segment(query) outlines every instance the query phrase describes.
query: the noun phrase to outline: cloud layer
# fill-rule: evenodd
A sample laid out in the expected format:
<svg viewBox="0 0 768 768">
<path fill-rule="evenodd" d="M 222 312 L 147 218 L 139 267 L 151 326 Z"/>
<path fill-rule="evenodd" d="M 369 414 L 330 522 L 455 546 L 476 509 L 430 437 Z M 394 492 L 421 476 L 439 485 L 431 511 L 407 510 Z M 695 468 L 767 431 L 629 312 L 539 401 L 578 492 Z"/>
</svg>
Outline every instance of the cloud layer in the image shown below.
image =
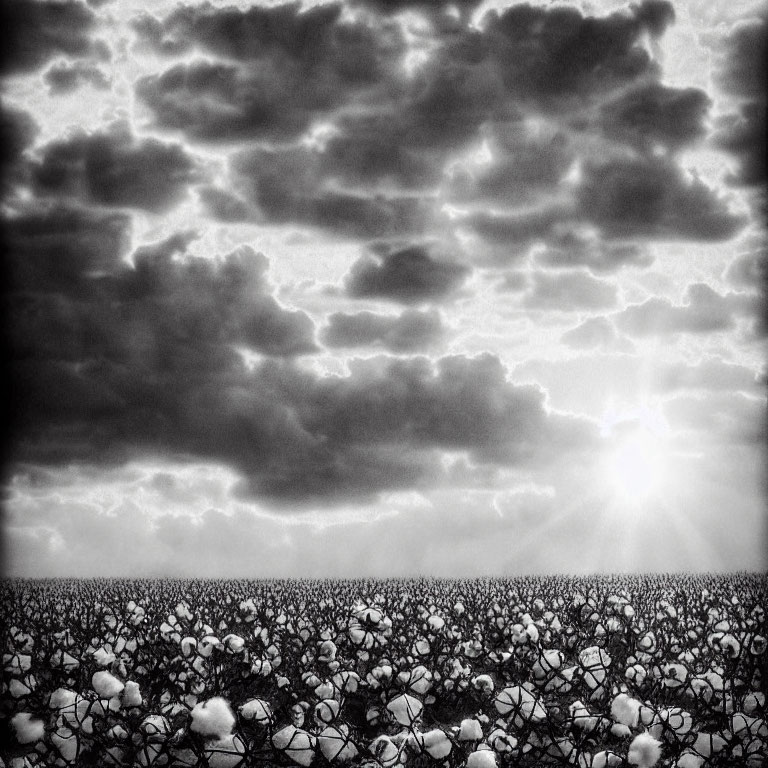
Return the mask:
<svg viewBox="0 0 768 768">
<path fill-rule="evenodd" d="M 9 432 L 4 477 L 21 571 L 49 553 L 65 570 L 75 566 L 60 553 L 84 529 L 83 552 L 130 534 L 159 556 L 173 540 L 200 558 L 209 540 L 211 573 L 223 573 L 227 532 L 267 525 L 277 538 L 310 515 L 339 522 L 361 547 L 390 521 L 405 539 L 409 525 L 444 554 L 457 536 L 484 542 L 497 569 L 513 567 L 493 540 L 548 531 L 559 543 L 530 567 L 549 569 L 588 519 L 618 519 L 600 468 L 621 445 L 622 430 L 665 424 L 658 448 L 680 472 L 655 501 L 659 510 L 704 505 L 705 543 L 719 531 L 712 499 L 740 510 L 741 543 L 758 536 L 760 409 L 764 409 L 765 267 L 765 14 L 759 10 L 721 8 L 716 14 L 659 0 L 585 10 L 574 4 L 447 2 L 353 0 L 304 7 L 299 1 L 268 5 L 88 3 L 77 0 L 12 0 L 0 12 L 8 42 L 1 55 L 0 162 L 4 251 L 2 294 Z M 101 482 L 130 494 L 112 528 L 105 508 L 64 505 L 59 522 L 41 509 L 64 485 L 68 471 L 90 499 Z M 194 530 L 158 508 L 178 491 L 186 468 L 227 473 L 228 483 L 195 484 L 188 504 L 202 515 Z M 715 494 L 706 478 L 714 466 L 741 479 Z M 171 468 L 123 485 L 136 464 Z M 294 541 L 296 569 L 313 554 Z M 434 571 L 436 559 L 412 551 L 413 560 Z"/>
</svg>

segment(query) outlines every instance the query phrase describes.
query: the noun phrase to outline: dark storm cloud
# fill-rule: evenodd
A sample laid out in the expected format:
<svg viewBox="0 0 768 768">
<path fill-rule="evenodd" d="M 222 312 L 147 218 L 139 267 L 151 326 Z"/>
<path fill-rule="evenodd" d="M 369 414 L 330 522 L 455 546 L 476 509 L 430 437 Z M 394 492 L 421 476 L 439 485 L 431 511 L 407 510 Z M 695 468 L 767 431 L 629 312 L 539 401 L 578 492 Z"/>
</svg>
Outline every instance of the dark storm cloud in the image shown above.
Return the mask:
<svg viewBox="0 0 768 768">
<path fill-rule="evenodd" d="M 44 78 L 52 95 L 61 95 L 71 93 L 83 85 L 89 84 L 95 88 L 106 89 L 110 87 L 110 80 L 104 72 L 92 64 L 80 62 L 72 64 L 61 63 L 53 66 L 45 72 Z"/>
<path fill-rule="evenodd" d="M 641 43 L 644 35 L 660 36 L 675 17 L 671 3 L 655 0 L 645 0 L 626 11 L 618 11 L 604 17 L 585 17 L 578 9 L 565 7 L 545 8 L 523 4 L 511 6 L 497 14 L 489 13 L 485 18 L 484 33 L 495 57 L 501 65 L 505 84 L 510 91 L 542 98 L 563 97 L 572 98 L 577 94 L 604 91 L 657 72 L 656 65 Z"/>
<path fill-rule="evenodd" d="M 188 254 L 197 234 L 188 230 L 137 249 L 126 262 L 129 220 L 125 214 L 62 208 L 33 210 L 11 221 L 9 242 L 12 279 L 4 288 L 3 303 L 10 320 L 10 374 L 15 391 L 14 457 L 29 464 L 103 466 L 148 457 L 211 461 L 228 465 L 243 475 L 242 494 L 293 503 L 363 498 L 382 490 L 421 487 L 444 477 L 440 450 L 467 450 L 476 461 L 501 464 L 529 463 L 577 446 L 592 435 L 586 424 L 547 413 L 539 389 L 512 385 L 501 362 L 493 356 L 401 360 L 386 357 L 353 364 L 347 377 L 323 377 L 284 359 L 315 350 L 313 325 L 305 313 L 283 309 L 272 296 L 266 277 L 267 259 L 244 246 L 222 257 L 204 258 Z M 429 335 L 436 313 L 405 312 L 383 335 L 383 343 L 394 347 L 412 341 L 414 328 Z M 431 296 L 454 283 L 464 270 L 435 271 L 438 262 L 416 258 L 428 277 L 421 287 Z M 270 357 L 249 368 L 237 350 L 247 349 Z M 398 340 L 398 323 L 406 339 Z"/>
<path fill-rule="evenodd" d="M 594 278 L 585 272 L 575 272 L 568 274 L 548 274 L 544 272 L 534 272 L 532 276 L 532 287 L 524 298 L 524 305 L 530 309 L 556 311 L 599 310 L 615 306 L 617 298 L 617 289 L 614 284 Z"/>
<path fill-rule="evenodd" d="M 238 63 L 214 63 L 201 60 L 172 67 L 161 75 L 141 79 L 137 85 L 137 93 L 153 111 L 160 126 L 183 129 L 191 135 L 204 140 L 226 140 L 245 136 L 282 138 L 299 134 L 308 126 L 312 118 L 342 105 L 357 93 L 383 81 L 402 44 L 395 26 L 385 35 L 362 22 L 341 21 L 341 5 L 327 5 L 303 11 L 297 2 L 268 8 L 256 6 L 244 11 L 231 8 L 216 9 L 207 4 L 194 7 L 180 7 L 162 20 L 145 14 L 134 21 L 134 28 L 141 42 L 163 53 L 178 54 L 196 48 Z"/>
<path fill-rule="evenodd" d="M 88 275 L 105 273 L 114 269 L 129 247 L 130 217 L 121 213 L 109 213 L 58 205 L 33 208 L 5 221 L 6 268 L 10 276 L 9 282 L 3 289 L 26 294 L 50 292 L 54 296 L 80 291 Z M 45 343 L 44 334 L 35 334 L 29 337 L 29 343 Z"/>
<path fill-rule="evenodd" d="M 370 13 L 346 16 L 337 3 L 302 11 L 297 3 L 249 8 L 180 7 L 161 19 L 144 13 L 133 22 L 139 44 L 171 57 L 186 56 L 161 73 L 140 79 L 135 90 L 159 124 L 205 142 L 259 141 L 229 157 L 230 186 L 199 191 L 210 214 L 219 220 L 305 225 L 353 238 L 424 236 L 439 200 L 471 204 L 462 223 L 481 237 L 489 249 L 503 247 L 509 256 L 521 255 L 536 242 L 547 246 L 538 263 L 546 267 L 585 266 L 596 272 L 612 272 L 626 265 L 648 266 L 648 251 L 625 240 L 725 240 L 734 235 L 742 223 L 710 187 L 683 174 L 673 153 L 703 138 L 710 101 L 703 90 L 662 86 L 659 66 L 648 51 L 647 38 L 660 36 L 675 19 L 671 4 L 657 0 L 647 1 L 595 18 L 574 8 L 519 5 L 487 13 L 477 28 L 439 3 L 424 11 L 414 39 L 429 54 L 410 75 L 403 66 L 409 43 L 393 9 L 367 3 Z M 608 243 L 562 244 L 561 222 L 597 227 Z M 562 182 L 580 158 L 583 173 L 572 200 L 565 199 Z M 613 150 L 595 162 L 589 131 L 611 137 Z M 461 157 L 486 139 L 491 159 L 474 165 Z M 670 152 L 662 158 L 653 156 L 659 146 Z"/>
<path fill-rule="evenodd" d="M 3 31 L 3 44 L 0 50 L 0 72 L 11 73 L 31 71 L 39 68 L 56 56 L 62 55 L 79 58 L 96 56 L 104 59 L 109 55 L 103 43 L 96 42 L 93 37 L 95 15 L 85 4 L 72 0 L 41 2 L 37 0 L 5 0 L 0 7 L 0 27 Z"/>
<path fill-rule="evenodd" d="M 563 227 L 559 232 L 555 232 L 548 237 L 546 249 L 536 254 L 536 263 L 541 266 L 559 269 L 571 269 L 585 266 L 593 273 L 611 273 L 628 266 L 646 267 L 653 263 L 653 255 L 640 244 L 629 242 L 605 242 L 591 234 L 580 231 L 576 228 Z"/>
<path fill-rule="evenodd" d="M 210 186 L 200 186 L 195 189 L 195 192 L 211 217 L 217 221 L 228 222 L 243 222 L 257 220 L 260 212 L 240 197 L 222 189 Z"/>
<path fill-rule="evenodd" d="M 659 146 L 675 150 L 705 136 L 706 130 L 705 120 L 711 101 L 705 92 L 695 88 L 670 88 L 653 81 L 626 93 L 601 107 L 601 127 L 606 136 L 628 143 L 648 152 Z"/>
<path fill-rule="evenodd" d="M 23 111 L 6 107 L 0 101 L 0 191 L 4 192 L 5 188 L 22 179 L 26 170 L 20 162 L 22 152 L 32 144 L 38 130 L 33 118 L 27 113 Z"/>
<path fill-rule="evenodd" d="M 381 347 L 392 352 L 408 352 L 424 350 L 434 345 L 441 340 L 445 332 L 440 313 L 435 310 L 407 310 L 396 316 L 382 315 L 367 311 L 352 314 L 342 313 L 334 313 L 329 316 L 327 325 L 322 334 L 322 340 L 328 347 L 344 347 L 351 348 L 365 346 Z"/>
<path fill-rule="evenodd" d="M 610 237 L 634 237 L 651 240 L 680 240 L 719 241 L 731 238 L 746 223 L 743 219 L 730 212 L 726 200 L 718 196 L 714 190 L 697 178 L 686 178 L 680 168 L 667 158 L 644 158 L 640 159 L 618 159 L 600 163 L 588 163 L 584 169 L 584 178 L 578 191 L 580 213 L 586 219 L 601 227 L 604 233 Z"/>
<path fill-rule="evenodd" d="M 545 129 L 541 126 L 535 131 L 528 128 L 523 119 L 512 119 L 506 123 L 484 128 L 482 132 L 491 156 L 485 163 L 472 165 L 464 164 L 451 170 L 450 198 L 475 204 L 479 203 L 512 205 L 529 203 L 536 200 L 543 193 L 550 193 L 565 176 L 576 156 L 574 148 L 570 146 L 564 133 L 556 129 Z"/>
<path fill-rule="evenodd" d="M 265 277 L 267 260 L 246 247 L 220 258 L 180 257 L 196 235 L 185 232 L 134 252 L 132 265 L 120 259 L 126 253 L 129 219 L 126 215 L 58 208 L 26 214 L 8 222 L 9 282 L 2 297 L 9 323 L 10 370 L 14 388 L 20 453 L 55 460 L 93 460 L 94 451 L 106 450 L 105 458 L 124 457 L 127 446 L 146 445 L 183 406 L 172 394 L 215 388 L 239 362 L 238 347 L 267 355 L 288 356 L 314 351 L 313 326 L 307 314 L 282 308 L 272 296 Z"/>
<path fill-rule="evenodd" d="M 164 212 L 187 193 L 190 183 L 202 178 L 202 172 L 197 161 L 179 144 L 168 144 L 153 138 L 138 139 L 132 135 L 128 127 L 117 125 L 107 132 L 91 133 L 80 132 L 65 139 L 52 142 L 43 148 L 41 161 L 33 166 L 33 177 L 38 193 L 65 199 L 79 198 L 85 201 L 110 206 L 135 208 L 155 212 Z"/>
<path fill-rule="evenodd" d="M 396 192 L 387 194 L 375 190 L 367 191 L 330 186 L 326 183 L 329 179 L 322 156 L 306 148 L 249 150 L 238 154 L 232 159 L 231 168 L 236 181 L 236 189 L 245 206 L 226 207 L 225 211 L 237 216 L 248 213 L 255 205 L 256 219 L 285 223 L 298 222 L 330 230 L 349 237 L 375 238 L 421 232 L 425 224 L 428 199 L 420 195 Z M 230 201 L 220 196 L 209 203 L 214 209 Z"/>
<path fill-rule="evenodd" d="M 383 298 L 407 304 L 441 299 L 458 289 L 469 274 L 468 268 L 456 263 L 432 257 L 426 247 L 418 244 L 388 253 L 363 256 L 354 263 L 345 281 L 346 291 L 350 296 L 358 298 Z"/>
<path fill-rule="evenodd" d="M 766 179 L 766 120 L 768 77 L 768 54 L 766 17 L 738 22 L 732 29 L 725 42 L 725 48 L 716 80 L 723 92 L 742 101 L 736 111 L 723 116 L 720 120 L 714 137 L 716 144 L 734 155 L 737 161 L 737 168 L 729 179 L 733 184 L 751 186 L 764 184 Z"/>
</svg>

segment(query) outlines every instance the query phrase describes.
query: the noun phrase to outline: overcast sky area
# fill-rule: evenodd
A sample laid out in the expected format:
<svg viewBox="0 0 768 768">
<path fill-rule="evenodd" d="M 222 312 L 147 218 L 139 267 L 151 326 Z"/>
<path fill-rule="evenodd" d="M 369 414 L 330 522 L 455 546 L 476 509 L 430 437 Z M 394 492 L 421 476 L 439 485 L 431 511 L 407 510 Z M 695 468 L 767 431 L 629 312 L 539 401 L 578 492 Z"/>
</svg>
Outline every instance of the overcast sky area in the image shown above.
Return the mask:
<svg viewBox="0 0 768 768">
<path fill-rule="evenodd" d="M 765 569 L 766 565 L 766 162 L 766 3 L 690 1 L 498 3 L 360 0 L 302 4 L 4 0 L 0 132 L 6 260 L 2 286 L 12 426 L 5 448 L 3 532 L 7 574 L 27 576 L 384 576 Z"/>
</svg>

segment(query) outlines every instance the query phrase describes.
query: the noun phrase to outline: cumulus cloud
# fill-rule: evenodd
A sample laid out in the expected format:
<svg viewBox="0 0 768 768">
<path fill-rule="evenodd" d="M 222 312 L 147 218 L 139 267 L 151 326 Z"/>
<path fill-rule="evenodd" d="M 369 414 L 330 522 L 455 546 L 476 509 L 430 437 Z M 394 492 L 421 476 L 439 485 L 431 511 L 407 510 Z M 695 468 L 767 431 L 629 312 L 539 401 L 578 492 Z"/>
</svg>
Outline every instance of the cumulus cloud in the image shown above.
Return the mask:
<svg viewBox="0 0 768 768">
<path fill-rule="evenodd" d="M 103 0 L 14 0 L 0 9 L 0 23 L 11 33 L 0 66 L 6 77 L 0 124 L 4 237 L 2 307 L 13 409 L 8 473 L 26 467 L 43 487 L 61 487 L 60 467 L 71 466 L 90 485 L 136 460 L 223 469 L 231 480 L 216 493 L 162 471 L 131 486 L 180 498 L 200 511 L 197 529 L 165 515 L 148 535 L 133 499 L 125 499 L 120 526 L 84 507 L 60 524 L 42 514 L 13 522 L 29 563 L 52 554 L 74 567 L 56 547 L 62 540 L 77 553 L 77 526 L 90 528 L 90 549 L 135 536 L 155 558 L 188 547 L 214 573 L 228 547 L 245 564 L 251 552 L 227 540 L 259 529 L 252 516 L 223 514 L 241 503 L 275 512 L 274 530 L 306 509 L 336 510 L 408 496 L 436 499 L 441 512 L 420 517 L 423 534 L 440 523 L 443 506 L 458 510 L 457 488 L 476 495 L 463 508 L 483 524 L 511 510 L 503 525 L 526 527 L 513 485 L 523 476 L 535 484 L 571 463 L 582 468 L 598 448 L 594 425 L 611 402 L 664 396 L 684 430 L 707 419 L 693 401 L 721 395 L 754 398 L 752 345 L 766 326 L 759 289 L 765 281 L 763 241 L 746 211 L 764 174 L 764 17 L 710 30 L 713 69 L 686 85 L 683 59 L 662 57 L 659 39 L 676 18 L 665 0 L 640 0 L 615 11 L 588 11 L 583 4 L 510 3 L 508 7 L 416 0 L 231 5 L 204 2 L 139 11 L 101 7 Z M 723 399 L 723 434 L 753 434 Z M 664 340 L 664 365 L 644 359 L 645 338 Z M 698 6 L 679 16 L 683 35 L 692 35 Z M 453 520 L 451 531 L 475 543 L 471 522 Z M 557 515 L 557 503 L 531 504 L 535 515 Z M 734 163 L 729 177 L 711 172 L 724 157 Z M 412 562 L 435 565 L 413 542 Z M 752 241 L 726 244 L 748 225 Z M 296 564 L 313 557 L 307 547 L 295 546 Z M 109 569 L 108 554 L 96 555 L 95 571 Z M 728 348 L 729 361 L 705 356 Z"/>
<path fill-rule="evenodd" d="M 392 56 L 403 46 L 394 27 L 388 35 L 379 35 L 362 21 L 346 21 L 341 18 L 341 4 L 331 4 L 302 11 L 299 4 L 290 3 L 272 7 L 255 6 L 243 11 L 233 8 L 216 9 L 209 5 L 180 7 L 160 21 L 147 13 L 135 19 L 134 28 L 143 43 L 162 53 L 185 53 L 195 46 L 238 63 L 230 64 L 200 60 L 174 66 L 160 75 L 150 75 L 137 83 L 137 93 L 153 111 L 160 126 L 179 128 L 200 139 L 218 141 L 246 136 L 283 137 L 300 134 L 314 118 L 342 105 L 359 91 L 370 88 L 386 76 Z"/>
<path fill-rule="evenodd" d="M 51 2 L 39 2 L 35 0 L 7 0 L 0 10 L 0 24 L 4 31 L 3 51 L 0 55 L 0 72 L 21 72 L 37 69 L 57 55 L 64 55 L 80 58 L 93 57 L 104 58 L 109 55 L 106 47 L 94 40 L 92 35 L 95 25 L 95 14 L 83 3 L 78 0 L 55 0 Z"/>
<path fill-rule="evenodd" d="M 164 212 L 186 194 L 191 183 L 202 178 L 202 172 L 198 162 L 179 144 L 168 144 L 152 138 L 136 139 L 127 125 L 115 124 L 106 132 L 93 133 L 79 132 L 65 139 L 52 142 L 43 148 L 41 161 L 33 166 L 33 177 L 38 193 L 65 199 L 77 199 L 117 207 L 127 207 L 156 212 Z"/>
<path fill-rule="evenodd" d="M 33 118 L 25 111 L 6 107 L 0 101 L 0 189 L 4 192 L 15 183 L 22 181 L 27 173 L 20 160 L 23 151 L 33 143 L 37 131 L 37 127 Z"/>
<path fill-rule="evenodd" d="M 724 92 L 739 99 L 740 103 L 737 110 L 721 117 L 714 140 L 724 149 L 733 154 L 737 162 L 737 167 L 730 177 L 732 184 L 749 186 L 764 184 L 766 177 L 766 83 L 768 82 L 766 16 L 759 18 L 740 21 L 734 25 L 725 41 L 721 55 L 720 67 L 717 73 L 717 82 Z"/>
<path fill-rule="evenodd" d="M 660 335 L 678 333 L 702 334 L 726 330 L 734 326 L 734 316 L 741 308 L 741 298 L 732 294 L 723 296 L 704 283 L 696 283 L 688 286 L 685 297 L 685 303 L 678 305 L 674 304 L 668 299 L 660 297 L 653 297 L 640 304 L 631 305 L 614 316 L 615 323 L 623 331 L 632 336 Z"/>
<path fill-rule="evenodd" d="M 346 291 L 350 296 L 360 298 L 384 298 L 407 304 L 439 299 L 453 292 L 463 283 L 469 272 L 468 268 L 451 261 L 434 258 L 424 246 L 415 245 L 383 254 L 363 256 L 353 264 L 346 281 Z"/>
<path fill-rule="evenodd" d="M 606 235 L 616 237 L 634 237 L 664 241 L 681 239 L 707 241 L 729 240 L 744 226 L 745 220 L 730 211 L 726 200 L 718 196 L 714 190 L 698 178 L 686 178 L 681 168 L 668 158 L 643 158 L 590 163 L 584 168 L 584 178 L 578 192 L 580 212 L 585 218 L 601 227 Z"/>
<path fill-rule="evenodd" d="M 694 88 L 678 88 L 668 87 L 656 82 L 651 82 L 634 89 L 601 106 L 601 122 L 603 132 L 609 137 L 624 141 L 645 151 L 650 151 L 659 146 L 673 150 L 692 143 L 706 134 L 705 119 L 712 101 L 704 91 Z"/>
<path fill-rule="evenodd" d="M 331 347 L 346 347 L 351 348 L 368 346 L 381 347 L 392 352 L 409 352 L 428 349 L 441 340 L 445 332 L 440 313 L 436 310 L 407 310 L 396 316 L 384 315 L 366 311 L 352 314 L 342 313 L 334 313 L 329 316 L 327 325 L 322 334 L 323 343 Z"/>
<path fill-rule="evenodd" d="M 83 85 L 89 84 L 93 87 L 99 89 L 109 88 L 111 83 L 109 77 L 98 67 L 86 62 L 77 62 L 73 64 L 59 63 L 49 68 L 43 76 L 50 89 L 50 93 L 56 95 L 68 94 L 76 90 Z"/>
</svg>

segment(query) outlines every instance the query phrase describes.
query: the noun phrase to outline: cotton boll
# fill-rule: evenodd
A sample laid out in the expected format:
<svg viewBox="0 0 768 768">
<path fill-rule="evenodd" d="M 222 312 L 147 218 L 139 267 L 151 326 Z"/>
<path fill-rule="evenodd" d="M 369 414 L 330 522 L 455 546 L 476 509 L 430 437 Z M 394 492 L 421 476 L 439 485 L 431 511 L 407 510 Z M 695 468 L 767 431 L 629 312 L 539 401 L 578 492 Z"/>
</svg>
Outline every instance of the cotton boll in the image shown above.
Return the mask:
<svg viewBox="0 0 768 768">
<path fill-rule="evenodd" d="M 602 751 L 595 753 L 589 763 L 589 768 L 612 768 L 621 765 L 623 761 L 620 756 L 610 751 L 602 750 Z"/>
<path fill-rule="evenodd" d="M 12 697 L 18 699 L 29 695 L 32 691 L 28 685 L 16 678 L 12 678 L 9 684 L 9 691 Z"/>
<path fill-rule="evenodd" d="M 74 691 L 66 688 L 57 688 L 51 695 L 49 699 L 49 706 L 51 709 L 60 710 L 66 709 L 70 707 L 74 707 L 78 697 Z"/>
<path fill-rule="evenodd" d="M 246 746 L 242 738 L 239 735 L 235 734 L 223 738 L 210 741 L 206 743 L 205 752 L 208 768 L 236 768 L 241 765 L 245 754 Z"/>
<path fill-rule="evenodd" d="M 41 740 L 45 734 L 45 727 L 43 721 L 26 712 L 18 712 L 10 721 L 17 741 L 21 744 L 27 744 L 34 743 Z"/>
<path fill-rule="evenodd" d="M 390 768 L 397 763 L 400 755 L 400 751 L 398 747 L 388 735 L 381 735 L 372 741 L 369 747 L 370 752 L 374 755 L 377 761 L 385 768 Z"/>
<path fill-rule="evenodd" d="M 479 749 L 469 754 L 467 759 L 466 768 L 496 768 L 497 764 L 497 758 L 494 751 L 486 749 Z"/>
<path fill-rule="evenodd" d="M 468 718 L 461 721 L 458 737 L 458 741 L 480 741 L 483 737 L 482 727 L 479 721 L 474 718 Z"/>
<path fill-rule="evenodd" d="M 111 699 L 112 697 L 117 696 L 122 692 L 125 686 L 122 682 L 107 671 L 100 671 L 93 674 L 91 681 L 92 689 L 102 698 Z"/>
<path fill-rule="evenodd" d="M 290 724 L 273 735 L 272 743 L 275 748 L 283 752 L 292 760 L 305 768 L 310 765 L 315 756 L 315 750 L 317 743 L 316 737 L 309 733 Z"/>
<path fill-rule="evenodd" d="M 121 702 L 123 707 L 134 707 L 141 706 L 142 702 L 142 698 L 140 688 L 138 683 L 134 681 L 127 681 L 122 694 Z"/>
<path fill-rule="evenodd" d="M 493 693 L 494 689 L 494 683 L 490 675 L 485 674 L 481 674 L 472 679 L 472 684 L 474 688 L 484 693 Z"/>
<path fill-rule="evenodd" d="M 317 738 L 319 748 L 326 759 L 330 762 L 338 761 L 343 762 L 350 760 L 357 756 L 358 750 L 354 743 L 351 742 L 349 736 L 349 727 L 344 724 L 340 726 L 330 726 L 321 731 Z"/>
<path fill-rule="evenodd" d="M 56 748 L 63 759 L 68 763 L 74 763 L 77 757 L 79 750 L 79 741 L 77 735 L 71 730 L 65 727 L 61 727 L 51 734 L 50 740 Z"/>
<path fill-rule="evenodd" d="M 642 733 L 635 737 L 629 748 L 627 759 L 630 765 L 635 765 L 639 768 L 651 768 L 656 765 L 661 757 L 661 743 L 647 733 Z"/>
<path fill-rule="evenodd" d="M 337 718 L 340 710 L 339 702 L 333 699 L 326 699 L 321 701 L 315 706 L 314 713 L 315 722 L 319 725 L 329 724 Z"/>
<path fill-rule="evenodd" d="M 408 746 L 419 752 L 425 752 L 430 755 L 433 759 L 438 760 L 444 759 L 450 752 L 452 748 L 452 744 L 445 732 L 438 728 L 425 732 L 414 731 L 408 736 L 407 741 Z"/>
<path fill-rule="evenodd" d="M 399 724 L 407 727 L 411 726 L 420 716 L 423 709 L 422 703 L 417 699 L 407 694 L 401 694 L 388 703 L 386 708 L 393 716 Z"/>
<path fill-rule="evenodd" d="M 704 765 L 705 758 L 693 751 L 689 750 L 685 750 L 673 764 L 673 768 L 700 768 Z"/>
<path fill-rule="evenodd" d="M 166 737 L 170 734 L 170 726 L 167 719 L 163 715 L 151 714 L 146 716 L 140 725 L 140 731 L 144 734 L 146 741 L 164 741 Z"/>
<path fill-rule="evenodd" d="M 638 723 L 640 710 L 642 703 L 624 693 L 620 693 L 614 699 L 611 705 L 611 715 L 615 722 L 625 725 L 630 728 L 636 728 Z"/>
<path fill-rule="evenodd" d="M 98 666 L 105 667 L 117 660 L 115 654 L 101 647 L 94 651 L 92 655 L 95 661 Z"/>
<path fill-rule="evenodd" d="M 269 703 L 261 699 L 256 698 L 248 701 L 241 705 L 239 709 L 241 716 L 247 720 L 252 720 L 260 725 L 268 725 L 272 720 L 273 714 L 271 706 Z"/>
<path fill-rule="evenodd" d="M 196 705 L 191 712 L 191 730 L 202 735 L 222 739 L 230 735 L 235 724 L 235 718 L 227 701 L 221 697 L 214 697 L 206 701 Z"/>
</svg>

